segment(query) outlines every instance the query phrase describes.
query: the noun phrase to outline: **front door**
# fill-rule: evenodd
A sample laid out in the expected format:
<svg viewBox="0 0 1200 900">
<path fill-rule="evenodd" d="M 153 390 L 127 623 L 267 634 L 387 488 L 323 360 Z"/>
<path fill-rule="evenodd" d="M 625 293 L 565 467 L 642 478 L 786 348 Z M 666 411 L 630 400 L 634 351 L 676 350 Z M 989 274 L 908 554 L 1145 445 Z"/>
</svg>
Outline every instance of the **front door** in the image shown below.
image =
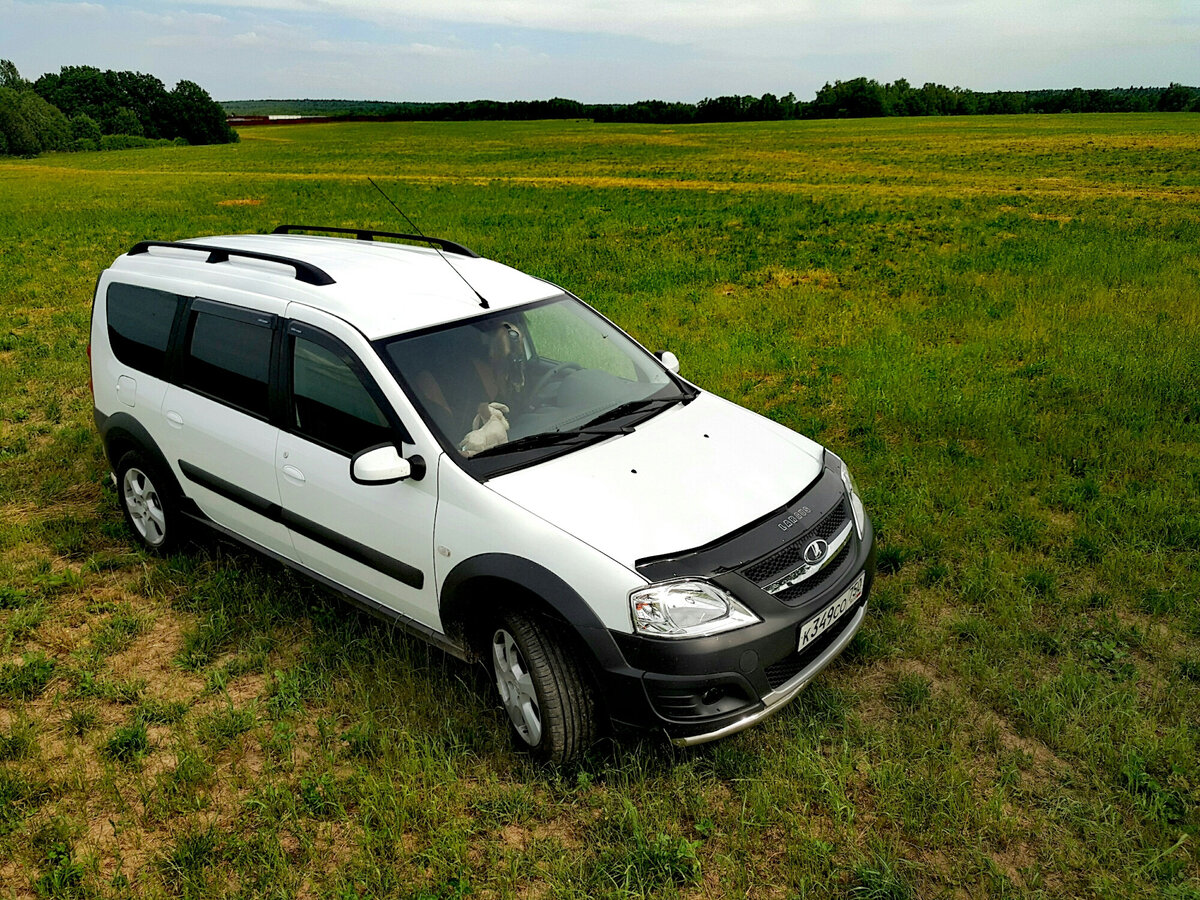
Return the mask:
<svg viewBox="0 0 1200 900">
<path fill-rule="evenodd" d="M 322 575 L 426 625 L 439 628 L 433 570 L 433 530 L 436 505 L 436 472 L 392 484 L 358 484 L 351 479 L 351 457 L 364 450 L 382 444 L 394 444 L 407 458 L 415 451 L 401 422 L 360 359 L 344 342 L 317 327 L 292 321 L 285 330 L 281 379 L 288 397 L 287 416 L 275 452 L 284 522 L 289 526 L 299 561 Z"/>
</svg>

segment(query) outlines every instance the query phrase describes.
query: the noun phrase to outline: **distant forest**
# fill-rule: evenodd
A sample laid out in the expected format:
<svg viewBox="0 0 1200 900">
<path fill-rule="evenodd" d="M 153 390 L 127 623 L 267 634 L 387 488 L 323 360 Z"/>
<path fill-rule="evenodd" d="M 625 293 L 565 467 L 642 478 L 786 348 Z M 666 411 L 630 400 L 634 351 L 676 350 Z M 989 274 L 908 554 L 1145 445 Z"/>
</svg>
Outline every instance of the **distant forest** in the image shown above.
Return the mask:
<svg viewBox="0 0 1200 900">
<path fill-rule="evenodd" d="M 170 144 L 207 144 L 237 141 L 237 136 L 227 123 L 224 111 L 203 88 L 191 81 L 180 81 L 171 91 L 153 75 L 126 71 L 104 71 L 88 66 L 65 66 L 57 73 L 45 73 L 32 83 L 22 78 L 14 63 L 0 59 L 0 155 L 31 156 L 46 151 L 86 151 L 134 148 Z"/>
<path fill-rule="evenodd" d="M 693 103 L 649 100 L 626 104 L 587 104 L 564 98 L 529 101 L 501 101 L 483 100 L 429 103 L 332 100 L 248 100 L 223 102 L 222 107 L 232 116 L 288 115 L 432 121 L 567 119 L 588 119 L 601 122 L 681 123 L 945 115 L 1177 111 L 1200 111 L 1200 88 L 1173 83 L 1166 87 L 1150 87 L 982 92 L 930 83 L 915 88 L 903 79 L 883 84 L 873 79 L 859 78 L 824 85 L 811 102 L 800 101 L 794 95 L 722 96 Z"/>
</svg>

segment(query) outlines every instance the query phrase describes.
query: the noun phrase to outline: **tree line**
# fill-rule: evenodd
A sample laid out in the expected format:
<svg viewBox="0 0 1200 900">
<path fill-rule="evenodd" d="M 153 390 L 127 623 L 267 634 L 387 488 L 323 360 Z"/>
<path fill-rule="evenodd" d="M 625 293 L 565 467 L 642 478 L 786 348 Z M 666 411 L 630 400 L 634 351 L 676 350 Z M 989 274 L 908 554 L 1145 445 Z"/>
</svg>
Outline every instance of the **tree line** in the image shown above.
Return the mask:
<svg viewBox="0 0 1200 900">
<path fill-rule="evenodd" d="M 30 156 L 46 151 L 117 149 L 173 143 L 188 144 L 228 143 L 238 139 L 227 123 L 224 110 L 205 90 L 193 82 L 182 80 L 171 91 L 155 76 L 127 71 L 104 71 L 88 66 L 65 66 L 57 73 L 46 73 L 33 82 L 25 80 L 10 60 L 0 60 L 0 154 Z"/>
<path fill-rule="evenodd" d="M 226 102 L 223 107 L 231 114 L 256 115 L 285 114 L 338 118 L 401 121 L 433 121 L 589 119 L 599 122 L 689 123 L 904 116 L 1092 112 L 1200 111 L 1200 89 L 1173 83 L 1166 87 L 980 92 L 932 83 L 915 88 L 904 79 L 882 84 L 874 79 L 857 78 L 825 84 L 811 101 L 799 101 L 794 94 L 735 95 L 706 98 L 696 103 L 647 100 L 623 104 L 587 104 L 565 98 L 525 101 L 398 102 L 327 100 L 271 100 Z"/>
</svg>

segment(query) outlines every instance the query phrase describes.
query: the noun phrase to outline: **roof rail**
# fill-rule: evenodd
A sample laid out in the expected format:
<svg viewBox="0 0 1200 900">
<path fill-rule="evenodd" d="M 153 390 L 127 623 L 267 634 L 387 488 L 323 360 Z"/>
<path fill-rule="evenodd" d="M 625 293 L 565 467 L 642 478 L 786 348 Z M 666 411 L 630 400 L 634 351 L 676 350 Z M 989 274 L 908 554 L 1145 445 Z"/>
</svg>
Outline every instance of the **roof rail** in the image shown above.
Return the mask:
<svg viewBox="0 0 1200 900">
<path fill-rule="evenodd" d="M 296 280 L 313 285 L 322 286 L 336 283 L 334 279 L 323 270 L 307 262 L 283 256 L 248 250 L 243 250 L 189 242 L 151 241 L 143 241 L 136 244 L 128 251 L 127 256 L 148 253 L 151 247 L 165 247 L 209 253 L 206 262 L 211 264 L 228 262 L 231 256 L 266 261 L 292 267 L 295 271 Z"/>
<path fill-rule="evenodd" d="M 297 225 L 280 225 L 274 229 L 273 234 L 288 234 L 304 232 L 319 232 L 354 235 L 357 240 L 371 241 L 378 237 L 397 239 L 428 243 L 448 252 L 477 259 L 480 255 L 460 244 L 446 239 L 415 234 L 406 234 L 355 228 Z"/>
</svg>

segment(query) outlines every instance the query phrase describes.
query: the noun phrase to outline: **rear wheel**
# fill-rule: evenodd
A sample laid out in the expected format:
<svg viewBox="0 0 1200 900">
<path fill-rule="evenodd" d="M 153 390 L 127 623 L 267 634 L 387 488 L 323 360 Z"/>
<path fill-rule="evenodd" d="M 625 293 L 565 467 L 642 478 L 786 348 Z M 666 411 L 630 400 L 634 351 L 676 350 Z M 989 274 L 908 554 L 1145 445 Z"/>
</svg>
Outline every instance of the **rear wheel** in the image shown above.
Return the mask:
<svg viewBox="0 0 1200 900">
<path fill-rule="evenodd" d="M 130 451 L 122 456 L 117 467 L 117 485 L 123 514 L 136 539 L 148 549 L 157 552 L 166 552 L 178 543 L 180 527 L 171 481 L 138 451 Z"/>
<path fill-rule="evenodd" d="M 596 704 L 591 685 L 567 649 L 553 623 L 518 612 L 509 612 L 492 631 L 491 654 L 495 684 L 519 746 L 536 757 L 558 765 L 569 762 L 581 754 L 594 742 L 596 734 Z"/>
</svg>

